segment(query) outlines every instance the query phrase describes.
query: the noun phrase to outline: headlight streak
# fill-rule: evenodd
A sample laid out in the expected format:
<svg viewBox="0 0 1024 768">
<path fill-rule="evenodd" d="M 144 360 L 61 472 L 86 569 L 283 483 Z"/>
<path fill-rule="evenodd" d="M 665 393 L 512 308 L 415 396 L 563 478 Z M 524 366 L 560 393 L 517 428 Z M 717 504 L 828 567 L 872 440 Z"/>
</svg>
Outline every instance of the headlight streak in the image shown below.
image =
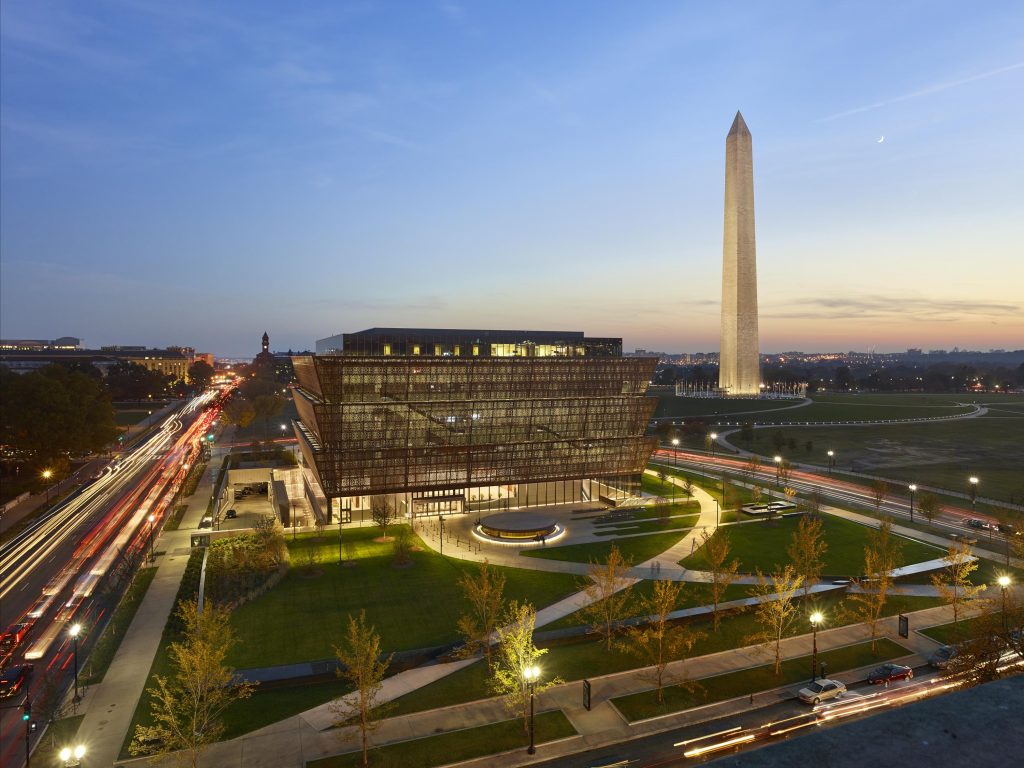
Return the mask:
<svg viewBox="0 0 1024 768">
<path fill-rule="evenodd" d="M 756 737 L 756 734 L 750 733 L 732 738 L 720 743 L 694 749 L 684 752 L 684 757 L 691 758 L 728 748 L 753 741 Z"/>
<path fill-rule="evenodd" d="M 730 734 L 742 730 L 742 726 L 737 726 L 721 731 L 686 740 L 673 744 L 674 747 L 681 747 L 704 740 Z"/>
</svg>

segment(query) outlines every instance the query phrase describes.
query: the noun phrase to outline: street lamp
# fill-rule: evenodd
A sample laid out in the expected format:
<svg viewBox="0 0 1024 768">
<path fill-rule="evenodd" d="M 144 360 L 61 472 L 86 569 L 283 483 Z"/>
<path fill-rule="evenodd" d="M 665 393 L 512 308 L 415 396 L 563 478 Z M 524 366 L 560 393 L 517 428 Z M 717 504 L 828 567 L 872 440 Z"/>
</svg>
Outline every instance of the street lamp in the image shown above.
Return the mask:
<svg viewBox="0 0 1024 768">
<path fill-rule="evenodd" d="M 444 518 L 442 514 L 438 514 L 439 524 L 439 554 L 443 556 L 443 534 Z"/>
<path fill-rule="evenodd" d="M 65 747 L 59 751 L 59 757 L 62 762 L 63 768 L 74 768 L 81 765 L 81 760 L 86 753 L 86 749 L 84 745 L 78 744 L 73 749 L 70 747 Z"/>
<path fill-rule="evenodd" d="M 535 686 L 540 674 L 540 668 L 534 664 L 524 669 L 523 675 L 529 687 L 530 701 L 529 735 L 530 741 L 527 752 L 532 755 L 536 753 L 535 746 L 534 708 L 535 690 Z"/>
<path fill-rule="evenodd" d="M 774 460 L 776 467 L 776 490 L 780 490 L 781 480 L 781 469 L 782 457 L 779 455 L 775 455 Z"/>
<path fill-rule="evenodd" d="M 813 645 L 812 656 L 812 683 L 816 680 L 817 672 L 817 654 L 816 635 L 818 624 L 823 621 L 823 616 L 821 612 L 815 611 L 809 618 L 812 628 L 812 641 Z"/>
<path fill-rule="evenodd" d="M 972 504 L 972 513 L 974 512 L 976 500 L 978 483 L 979 483 L 979 478 L 975 476 L 969 477 L 970 491 L 970 496 Z"/>
<path fill-rule="evenodd" d="M 154 526 L 156 518 L 156 514 L 149 514 L 148 519 L 150 525 L 149 536 L 150 562 L 155 562 L 154 541 Z"/>
<path fill-rule="evenodd" d="M 910 494 L 910 522 L 913 523 L 914 507 L 914 493 L 916 492 L 917 488 L 916 484 L 910 484 L 908 487 Z"/>
<path fill-rule="evenodd" d="M 49 497 L 50 486 L 49 481 L 52 475 L 52 471 L 50 469 L 46 469 L 42 472 L 42 476 L 46 483 L 46 502 L 48 508 L 50 495 Z"/>
<path fill-rule="evenodd" d="M 835 453 L 832 449 L 827 451 L 828 461 L 828 474 L 831 476 L 834 465 L 834 461 Z"/>
<path fill-rule="evenodd" d="M 678 473 L 678 447 L 680 442 L 678 438 L 672 438 L 672 444 L 674 448 L 674 467 Z M 677 486 L 675 478 L 673 480 L 673 500 L 675 499 Z"/>
<path fill-rule="evenodd" d="M 712 464 L 714 469 L 715 452 L 718 435 L 716 432 L 711 432 L 709 435 L 711 443 Z M 723 469 L 722 478 L 722 483 L 723 487 L 722 491 L 723 497 L 723 503 L 724 501 L 724 492 L 725 480 L 724 471 Z"/>
<path fill-rule="evenodd" d="M 1012 581 L 1009 576 L 1004 574 L 998 577 L 997 582 L 1001 589 L 1002 595 L 1002 618 L 1004 633 L 1007 628 L 1006 611 L 1007 589 Z"/>
<path fill-rule="evenodd" d="M 78 664 L 78 637 L 81 631 L 81 625 L 77 623 L 70 626 L 69 633 L 73 640 L 74 646 L 74 686 L 75 690 L 73 702 L 77 702 L 81 700 L 79 693 Z"/>
</svg>

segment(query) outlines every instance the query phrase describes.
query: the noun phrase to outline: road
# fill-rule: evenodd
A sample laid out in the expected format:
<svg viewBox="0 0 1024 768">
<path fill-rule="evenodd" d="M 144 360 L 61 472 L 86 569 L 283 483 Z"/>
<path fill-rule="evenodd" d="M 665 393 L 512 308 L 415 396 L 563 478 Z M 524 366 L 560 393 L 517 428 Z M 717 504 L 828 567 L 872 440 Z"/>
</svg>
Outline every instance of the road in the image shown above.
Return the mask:
<svg viewBox="0 0 1024 768">
<path fill-rule="evenodd" d="M 158 529 L 174 495 L 180 487 L 200 449 L 200 442 L 217 415 L 213 390 L 187 402 L 165 419 L 150 435 L 124 451 L 59 504 L 0 548 L 0 604 L 4 623 L 0 627 L 29 626 L 26 638 L 18 644 L 4 666 L 33 665 L 33 674 L 24 687 L 0 703 L 0 765 L 14 767 L 25 763 L 25 725 L 20 718 L 26 701 L 34 704 L 31 720 L 44 720 L 45 699 L 73 684 L 75 663 L 74 642 L 67 631 L 74 623 L 82 626 L 80 642 L 89 643 L 107 620 L 106 607 L 117 603 L 103 590 L 123 590 L 129 580 L 121 577 L 142 559 L 153 532 Z"/>
</svg>

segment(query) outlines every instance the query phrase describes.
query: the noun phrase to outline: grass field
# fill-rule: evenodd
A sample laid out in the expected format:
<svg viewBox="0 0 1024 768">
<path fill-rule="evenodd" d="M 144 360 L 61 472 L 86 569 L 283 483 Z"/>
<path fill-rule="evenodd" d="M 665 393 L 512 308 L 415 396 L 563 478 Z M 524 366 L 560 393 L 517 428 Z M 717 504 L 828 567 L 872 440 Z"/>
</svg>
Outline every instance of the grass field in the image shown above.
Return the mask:
<svg viewBox="0 0 1024 768">
<path fill-rule="evenodd" d="M 797 527 L 799 518 L 785 518 L 772 521 L 761 521 L 725 527 L 719 530 L 728 535 L 731 545 L 730 559 L 740 560 L 740 571 L 749 573 L 759 569 L 765 574 L 789 562 L 786 550 Z M 864 549 L 870 530 L 864 526 L 834 516 L 824 515 L 824 537 L 828 547 L 824 557 L 823 575 L 831 576 L 861 576 L 863 571 Z M 935 559 L 945 555 L 945 550 L 924 543 L 902 539 L 901 565 Z M 680 561 L 684 567 L 699 570 L 705 569 L 707 565 L 702 550 Z"/>
<path fill-rule="evenodd" d="M 288 536 L 293 568 L 280 584 L 261 597 L 236 609 L 231 622 L 241 641 L 230 654 L 229 663 L 238 668 L 260 667 L 333 657 L 333 644 L 342 636 L 348 617 L 365 608 L 368 623 L 376 627 L 385 650 L 403 650 L 441 645 L 457 639 L 456 622 L 467 606 L 457 581 L 463 572 L 476 572 L 479 564 L 442 557 L 418 541 L 422 551 L 412 552 L 412 568 L 393 567 L 393 544 L 373 541 L 379 536 L 378 528 L 361 528 L 344 531 L 345 541 L 353 546 L 354 566 L 339 566 L 337 537 L 326 537 L 318 542 L 314 534 L 301 535 L 294 543 Z M 511 568 L 500 568 L 506 577 L 505 598 L 531 601 L 538 609 L 576 591 L 576 578 L 572 575 Z M 303 551 L 314 546 L 319 554 L 318 574 L 311 576 L 299 564 L 305 562 Z"/>
<path fill-rule="evenodd" d="M 379 747 L 369 751 L 370 764 L 376 768 L 429 768 L 498 753 L 526 746 L 528 742 L 521 719 L 515 719 Z M 560 709 L 536 714 L 535 719 L 535 742 L 539 744 L 574 735 L 576 731 Z M 310 768 L 354 768 L 363 764 L 361 751 L 312 761 L 305 764 Z"/>
<path fill-rule="evenodd" d="M 83 685 L 92 685 L 101 682 L 156 573 L 157 568 L 143 568 L 138 572 L 89 655 L 81 676 Z"/>
<path fill-rule="evenodd" d="M 973 636 L 981 621 L 980 617 L 961 619 L 957 624 L 952 622 L 921 630 L 921 633 L 943 644 L 954 644 Z"/>
<path fill-rule="evenodd" d="M 664 688 L 664 703 L 658 704 L 655 691 L 648 691 L 612 699 L 614 705 L 631 722 L 780 687 L 809 682 L 812 656 L 804 656 L 783 661 L 779 675 L 775 675 L 774 664 L 766 665 L 697 680 L 701 687 L 691 691 L 678 685 Z M 818 653 L 818 663 L 825 663 L 829 673 L 843 672 L 907 655 L 912 652 L 887 638 L 881 638 L 873 651 L 870 641 Z"/>
<path fill-rule="evenodd" d="M 634 564 L 639 564 L 659 554 L 672 546 L 686 535 L 688 529 L 679 529 L 663 533 L 655 533 L 605 541 L 539 548 L 521 552 L 521 556 L 534 557 L 554 560 L 578 562 L 604 561 L 613 546 L 617 546 L 623 555 Z"/>
<path fill-rule="evenodd" d="M 779 428 L 785 440 L 793 439 L 799 447 L 809 440 L 816 447 L 813 455 L 807 455 L 801 447 L 794 453 L 786 447 L 781 454 L 797 461 L 826 465 L 826 450 L 835 450 L 837 471 L 850 470 L 885 477 L 902 485 L 913 482 L 963 493 L 967 491 L 967 478 L 972 475 L 980 477 L 979 496 L 1020 502 L 1024 497 L 1024 441 L 1020 439 L 1022 424 L 1001 418 L 975 418 L 946 422 L 892 425 Z M 743 441 L 738 431 L 728 438 L 738 446 L 769 456 L 776 452 L 773 442 L 774 429 L 754 430 L 754 441 Z"/>
</svg>

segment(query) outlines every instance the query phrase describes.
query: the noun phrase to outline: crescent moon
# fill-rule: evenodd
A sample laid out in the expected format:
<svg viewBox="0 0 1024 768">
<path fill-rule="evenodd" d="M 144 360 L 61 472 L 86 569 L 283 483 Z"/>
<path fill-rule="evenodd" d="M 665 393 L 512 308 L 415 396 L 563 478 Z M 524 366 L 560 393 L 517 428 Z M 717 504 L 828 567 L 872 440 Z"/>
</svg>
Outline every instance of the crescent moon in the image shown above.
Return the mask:
<svg viewBox="0 0 1024 768">
<path fill-rule="evenodd" d="M 883 143 L 885 139 L 884 135 L 877 140 L 877 143 L 881 144 L 882 143 Z"/>
</svg>

